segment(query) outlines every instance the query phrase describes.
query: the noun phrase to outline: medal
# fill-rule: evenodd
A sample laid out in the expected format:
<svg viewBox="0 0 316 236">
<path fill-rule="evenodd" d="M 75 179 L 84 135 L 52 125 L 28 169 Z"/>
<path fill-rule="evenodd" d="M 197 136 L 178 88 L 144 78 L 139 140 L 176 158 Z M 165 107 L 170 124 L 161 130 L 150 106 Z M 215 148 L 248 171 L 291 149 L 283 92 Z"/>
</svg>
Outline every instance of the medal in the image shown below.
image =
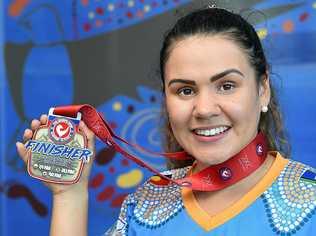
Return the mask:
<svg viewBox="0 0 316 236">
<path fill-rule="evenodd" d="M 54 114 L 54 108 L 50 108 L 49 112 L 47 124 L 39 127 L 35 132 L 32 139 L 25 144 L 26 149 L 30 150 L 31 154 L 28 160 L 27 169 L 30 176 L 48 182 L 63 184 L 71 184 L 75 183 L 79 180 L 84 164 L 87 163 L 92 155 L 92 151 L 87 148 L 87 137 L 81 132 L 80 132 L 78 127 L 81 119 L 81 113 L 78 111 L 76 118 L 63 116 Z"/>
</svg>

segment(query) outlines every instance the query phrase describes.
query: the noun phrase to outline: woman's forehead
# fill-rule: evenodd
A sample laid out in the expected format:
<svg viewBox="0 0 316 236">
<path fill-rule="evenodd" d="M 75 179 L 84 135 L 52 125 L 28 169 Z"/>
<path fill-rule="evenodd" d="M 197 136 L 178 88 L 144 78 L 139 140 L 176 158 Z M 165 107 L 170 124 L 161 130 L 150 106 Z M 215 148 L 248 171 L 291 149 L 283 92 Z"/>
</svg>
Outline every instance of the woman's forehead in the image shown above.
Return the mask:
<svg viewBox="0 0 316 236">
<path fill-rule="evenodd" d="M 169 59 L 172 55 L 179 54 L 183 55 L 190 54 L 187 56 L 193 55 L 197 55 L 199 52 L 201 55 L 209 53 L 211 55 L 215 57 L 218 55 L 224 54 L 233 55 L 234 53 L 247 55 L 237 42 L 224 35 L 204 35 L 200 34 L 202 35 L 188 36 L 174 41 L 170 47 L 169 52 Z"/>
<path fill-rule="evenodd" d="M 206 36 L 203 35 L 199 36 L 193 36 L 185 38 L 175 43 L 171 51 L 168 59 L 165 65 L 165 74 L 168 78 L 171 75 L 192 74 L 201 73 L 205 72 L 210 73 L 218 73 L 229 68 L 235 68 L 244 71 L 251 69 L 246 53 L 237 45 L 237 43 L 222 36 Z"/>
</svg>

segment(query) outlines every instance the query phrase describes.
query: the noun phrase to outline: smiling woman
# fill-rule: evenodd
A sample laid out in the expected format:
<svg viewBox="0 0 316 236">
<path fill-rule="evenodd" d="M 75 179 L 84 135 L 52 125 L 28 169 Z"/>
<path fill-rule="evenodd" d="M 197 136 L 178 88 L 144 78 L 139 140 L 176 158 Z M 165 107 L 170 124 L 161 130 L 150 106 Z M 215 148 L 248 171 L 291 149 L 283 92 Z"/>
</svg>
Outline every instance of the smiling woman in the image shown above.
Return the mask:
<svg viewBox="0 0 316 236">
<path fill-rule="evenodd" d="M 316 203 L 316 174 L 314 169 L 301 163 L 289 160 L 289 150 L 282 126 L 282 121 L 269 75 L 269 68 L 259 39 L 253 27 L 239 15 L 226 10 L 213 7 L 196 11 L 182 17 L 166 35 L 160 55 L 160 63 L 165 121 L 166 148 L 168 152 L 183 151 L 187 153 L 190 159 L 185 162 L 177 160 L 170 162 L 171 169 L 158 176 L 154 176 L 136 191 L 128 196 L 123 203 L 118 220 L 105 235 L 237 235 L 276 235 L 311 235 L 316 229 L 315 219 Z M 80 181 L 72 186 L 62 186 L 54 184 L 47 184 L 53 192 L 53 211 L 51 229 L 51 235 L 86 235 L 88 203 L 87 196 L 88 178 L 91 166 L 91 162 L 85 167 Z M 41 117 L 40 121 L 34 120 L 31 126 L 33 131 L 25 130 L 24 140 L 29 140 L 36 129 L 47 121 L 47 117 Z M 79 127 L 87 136 L 88 148 L 94 149 L 94 135 L 82 121 Z M 26 162 L 27 154 L 25 147 L 19 142 L 18 151 Z"/>
</svg>

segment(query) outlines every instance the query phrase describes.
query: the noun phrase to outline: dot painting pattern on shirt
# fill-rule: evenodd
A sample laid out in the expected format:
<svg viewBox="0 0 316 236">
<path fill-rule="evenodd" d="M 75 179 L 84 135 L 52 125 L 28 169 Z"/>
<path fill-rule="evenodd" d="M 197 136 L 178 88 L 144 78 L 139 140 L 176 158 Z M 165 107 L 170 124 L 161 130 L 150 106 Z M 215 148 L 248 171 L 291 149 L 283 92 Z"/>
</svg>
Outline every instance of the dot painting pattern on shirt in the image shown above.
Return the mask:
<svg viewBox="0 0 316 236">
<path fill-rule="evenodd" d="M 134 215 L 133 217 L 135 221 L 144 226 L 150 228 L 155 228 L 160 226 L 164 224 L 178 214 L 184 207 L 181 196 L 181 188 L 174 184 L 163 186 L 155 185 L 151 182 L 147 182 L 139 191 L 136 191 L 135 196 L 138 199 L 137 204 L 134 210 Z M 170 176 L 171 175 L 173 179 L 183 178 L 187 172 L 188 168 L 184 168 L 179 171 L 166 171 L 161 174 Z"/>
<path fill-rule="evenodd" d="M 255 210 L 251 207 L 243 210 L 253 212 L 250 214 L 263 214 L 267 217 L 267 221 L 258 224 L 273 235 L 294 235 L 302 233 L 306 228 L 308 232 L 314 229 L 311 227 L 312 217 L 315 217 L 316 207 L 316 185 L 312 182 L 306 181 L 302 177 L 306 170 L 310 172 L 316 171 L 303 164 L 293 161 L 289 161 L 285 168 L 278 175 L 278 177 L 268 189 L 254 202 L 254 206 L 261 206 Z M 172 219 L 179 223 L 179 218 L 184 216 L 180 214 L 185 209 L 181 194 L 181 189 L 179 186 L 160 181 L 156 176 L 147 182 L 134 193 L 129 195 L 122 205 L 121 212 L 118 220 L 115 225 L 107 231 L 105 235 L 127 235 L 130 228 L 133 232 L 139 230 L 143 233 L 145 228 L 156 233 L 163 229 L 163 226 L 172 220 Z M 161 173 L 173 179 L 184 178 L 189 168 L 181 168 Z M 239 226 L 233 223 L 233 221 L 228 221 L 216 228 L 236 227 L 236 230 L 240 230 Z M 243 218 L 243 214 L 238 214 L 236 220 L 248 220 Z M 262 203 L 264 203 L 265 212 L 262 212 Z M 213 230 L 206 232 L 212 234 Z M 244 231 L 241 235 L 246 235 Z M 267 226 L 266 222 L 270 223 Z"/>
<path fill-rule="evenodd" d="M 262 195 L 270 225 L 273 231 L 282 235 L 291 235 L 295 233 L 309 221 L 309 220 L 316 211 L 315 207 L 316 205 L 316 197 L 315 186 L 311 183 L 305 181 L 301 179 L 301 175 L 307 170 L 306 166 L 297 162 L 291 161 L 286 168 L 281 173 L 277 181 Z"/>
</svg>

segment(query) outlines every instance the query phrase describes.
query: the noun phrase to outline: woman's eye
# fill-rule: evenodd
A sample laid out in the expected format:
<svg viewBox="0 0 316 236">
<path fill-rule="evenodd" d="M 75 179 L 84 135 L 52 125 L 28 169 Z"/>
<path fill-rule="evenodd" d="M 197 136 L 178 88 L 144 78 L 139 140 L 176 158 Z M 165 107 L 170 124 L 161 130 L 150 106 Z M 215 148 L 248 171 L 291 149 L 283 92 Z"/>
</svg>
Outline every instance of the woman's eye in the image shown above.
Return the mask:
<svg viewBox="0 0 316 236">
<path fill-rule="evenodd" d="M 178 94 L 184 96 L 190 96 L 194 94 L 194 92 L 192 88 L 191 88 L 185 87 L 187 88 L 183 88 L 178 90 Z"/>
<path fill-rule="evenodd" d="M 223 91 L 229 91 L 234 89 L 235 88 L 235 84 L 231 82 L 225 82 L 227 83 L 223 83 L 220 87 L 220 90 Z"/>
</svg>

